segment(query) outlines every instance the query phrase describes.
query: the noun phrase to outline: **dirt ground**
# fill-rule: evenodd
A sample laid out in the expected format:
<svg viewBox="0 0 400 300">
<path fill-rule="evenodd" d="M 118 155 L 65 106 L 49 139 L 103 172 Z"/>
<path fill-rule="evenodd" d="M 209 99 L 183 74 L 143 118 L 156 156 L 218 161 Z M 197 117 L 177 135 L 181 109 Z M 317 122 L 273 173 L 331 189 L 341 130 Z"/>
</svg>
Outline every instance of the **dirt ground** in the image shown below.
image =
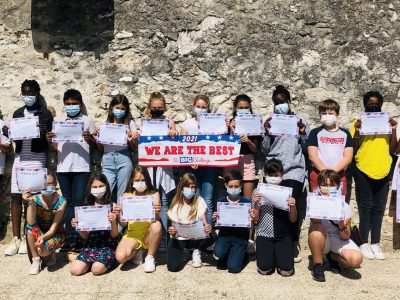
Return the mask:
<svg viewBox="0 0 400 300">
<path fill-rule="evenodd" d="M 204 266 L 199 269 L 194 269 L 189 262 L 185 268 L 179 273 L 169 273 L 166 268 L 166 261 L 164 253 L 157 256 L 157 271 L 149 275 L 143 272 L 143 265 L 135 266 L 131 264 L 118 267 L 114 270 L 102 276 L 96 277 L 90 274 L 79 277 L 74 277 L 69 274 L 69 266 L 65 261 L 61 254 L 57 254 L 57 264 L 51 269 L 44 268 L 38 276 L 28 275 L 29 262 L 27 255 L 17 255 L 13 257 L 6 257 L 0 254 L 0 299 L 41 299 L 45 298 L 70 299 L 171 299 L 280 299 L 311 299 L 370 299 L 374 298 L 387 299 L 399 299 L 398 293 L 400 286 L 400 251 L 388 253 L 386 261 L 365 261 L 360 269 L 356 270 L 345 269 L 340 276 L 326 271 L 327 282 L 319 283 L 312 280 L 309 268 L 309 252 L 305 250 L 303 261 L 296 265 L 296 274 L 290 278 L 283 278 L 275 273 L 269 277 L 257 274 L 255 262 L 251 261 L 240 274 L 230 274 L 226 271 L 219 271 L 213 264 L 212 255 L 203 255 Z M 5 245 L 0 245 L 0 253 L 4 253 Z"/>
</svg>

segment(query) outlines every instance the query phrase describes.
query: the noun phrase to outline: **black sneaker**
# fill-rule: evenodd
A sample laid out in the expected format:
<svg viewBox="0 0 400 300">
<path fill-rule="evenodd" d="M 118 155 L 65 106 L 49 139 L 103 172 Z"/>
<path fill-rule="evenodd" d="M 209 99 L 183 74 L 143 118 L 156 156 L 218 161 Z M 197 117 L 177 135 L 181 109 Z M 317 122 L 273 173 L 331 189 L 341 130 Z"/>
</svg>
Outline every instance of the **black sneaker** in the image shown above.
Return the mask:
<svg viewBox="0 0 400 300">
<path fill-rule="evenodd" d="M 66 238 L 64 242 L 64 243 L 60 249 L 61 254 L 62 253 L 66 253 L 69 252 L 72 248 L 73 240 L 70 238 Z"/>
<path fill-rule="evenodd" d="M 324 269 L 322 264 L 314 264 L 312 274 L 313 279 L 316 281 L 320 282 L 324 282 L 326 281 L 324 273 Z"/>
<path fill-rule="evenodd" d="M 326 255 L 329 265 L 329 269 L 332 273 L 336 274 L 340 274 L 341 272 L 340 266 L 338 262 L 331 257 L 331 252 Z"/>
</svg>

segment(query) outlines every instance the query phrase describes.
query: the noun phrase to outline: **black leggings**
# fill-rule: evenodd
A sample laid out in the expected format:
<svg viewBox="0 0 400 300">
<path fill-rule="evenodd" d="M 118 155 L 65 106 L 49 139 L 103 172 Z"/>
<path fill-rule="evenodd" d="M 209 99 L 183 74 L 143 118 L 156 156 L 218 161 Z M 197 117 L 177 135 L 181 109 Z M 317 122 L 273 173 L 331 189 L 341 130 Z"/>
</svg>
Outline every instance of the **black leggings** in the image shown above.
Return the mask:
<svg viewBox="0 0 400 300">
<path fill-rule="evenodd" d="M 292 197 L 295 198 L 296 202 L 297 215 L 298 215 L 296 222 L 292 223 L 291 224 L 291 228 L 292 238 L 293 242 L 298 242 L 300 236 L 302 223 L 305 216 L 306 210 L 306 197 L 303 195 L 304 183 L 296 180 L 289 179 L 287 180 L 283 180 L 282 182 L 282 186 L 289 187 L 293 188 L 292 193 Z"/>
<path fill-rule="evenodd" d="M 183 269 L 185 264 L 184 260 L 184 252 L 185 248 L 188 249 L 195 249 L 204 250 L 215 242 L 216 238 L 215 232 L 213 232 L 209 235 L 210 238 L 199 240 L 180 240 L 172 238 L 169 239 L 167 253 L 167 265 L 168 271 L 173 272 L 178 272 Z"/>
<path fill-rule="evenodd" d="M 258 269 L 262 272 L 266 272 L 266 274 L 272 274 L 275 270 L 275 268 L 279 268 L 283 271 L 290 271 L 294 269 L 294 259 L 291 235 L 281 239 L 272 239 L 260 236 L 257 236 L 256 241 L 256 253 L 257 265 Z"/>
</svg>

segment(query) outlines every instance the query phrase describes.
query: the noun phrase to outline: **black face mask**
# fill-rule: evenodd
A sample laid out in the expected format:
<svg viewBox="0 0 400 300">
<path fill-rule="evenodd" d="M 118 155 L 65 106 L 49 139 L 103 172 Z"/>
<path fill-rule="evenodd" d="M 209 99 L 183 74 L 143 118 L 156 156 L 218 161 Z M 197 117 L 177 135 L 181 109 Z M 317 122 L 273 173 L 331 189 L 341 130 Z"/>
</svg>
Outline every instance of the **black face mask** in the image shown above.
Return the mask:
<svg viewBox="0 0 400 300">
<path fill-rule="evenodd" d="M 150 112 L 151 116 L 154 117 L 160 117 L 164 114 L 164 110 L 160 109 L 151 109 Z"/>
<path fill-rule="evenodd" d="M 381 112 L 381 107 L 378 105 L 367 105 L 365 109 L 367 113 L 368 112 Z"/>
</svg>

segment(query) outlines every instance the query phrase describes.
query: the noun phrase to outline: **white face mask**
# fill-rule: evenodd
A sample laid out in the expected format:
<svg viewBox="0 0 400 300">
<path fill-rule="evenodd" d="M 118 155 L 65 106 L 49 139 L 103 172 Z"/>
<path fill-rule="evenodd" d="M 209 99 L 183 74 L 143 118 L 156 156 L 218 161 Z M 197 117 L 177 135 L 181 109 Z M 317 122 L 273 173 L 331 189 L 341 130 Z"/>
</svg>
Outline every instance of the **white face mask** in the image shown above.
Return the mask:
<svg viewBox="0 0 400 300">
<path fill-rule="evenodd" d="M 106 191 L 106 186 L 102 187 L 96 188 L 91 188 L 91 193 L 96 199 L 100 199 L 105 195 Z"/>
<path fill-rule="evenodd" d="M 265 176 L 265 180 L 268 184 L 279 185 L 282 181 L 283 180 L 282 177 L 278 176 Z"/>
<path fill-rule="evenodd" d="M 202 108 L 194 107 L 193 109 L 193 113 L 195 116 L 199 116 L 198 115 L 207 113 L 208 110 L 206 108 Z"/>
<path fill-rule="evenodd" d="M 332 125 L 336 124 L 337 118 L 335 115 L 328 114 L 326 115 L 322 115 L 321 117 L 321 121 L 322 125 L 328 126 L 332 126 Z"/>
<path fill-rule="evenodd" d="M 144 192 L 147 188 L 146 182 L 142 181 L 134 181 L 133 183 L 133 187 L 136 191 L 140 192 Z"/>
</svg>

